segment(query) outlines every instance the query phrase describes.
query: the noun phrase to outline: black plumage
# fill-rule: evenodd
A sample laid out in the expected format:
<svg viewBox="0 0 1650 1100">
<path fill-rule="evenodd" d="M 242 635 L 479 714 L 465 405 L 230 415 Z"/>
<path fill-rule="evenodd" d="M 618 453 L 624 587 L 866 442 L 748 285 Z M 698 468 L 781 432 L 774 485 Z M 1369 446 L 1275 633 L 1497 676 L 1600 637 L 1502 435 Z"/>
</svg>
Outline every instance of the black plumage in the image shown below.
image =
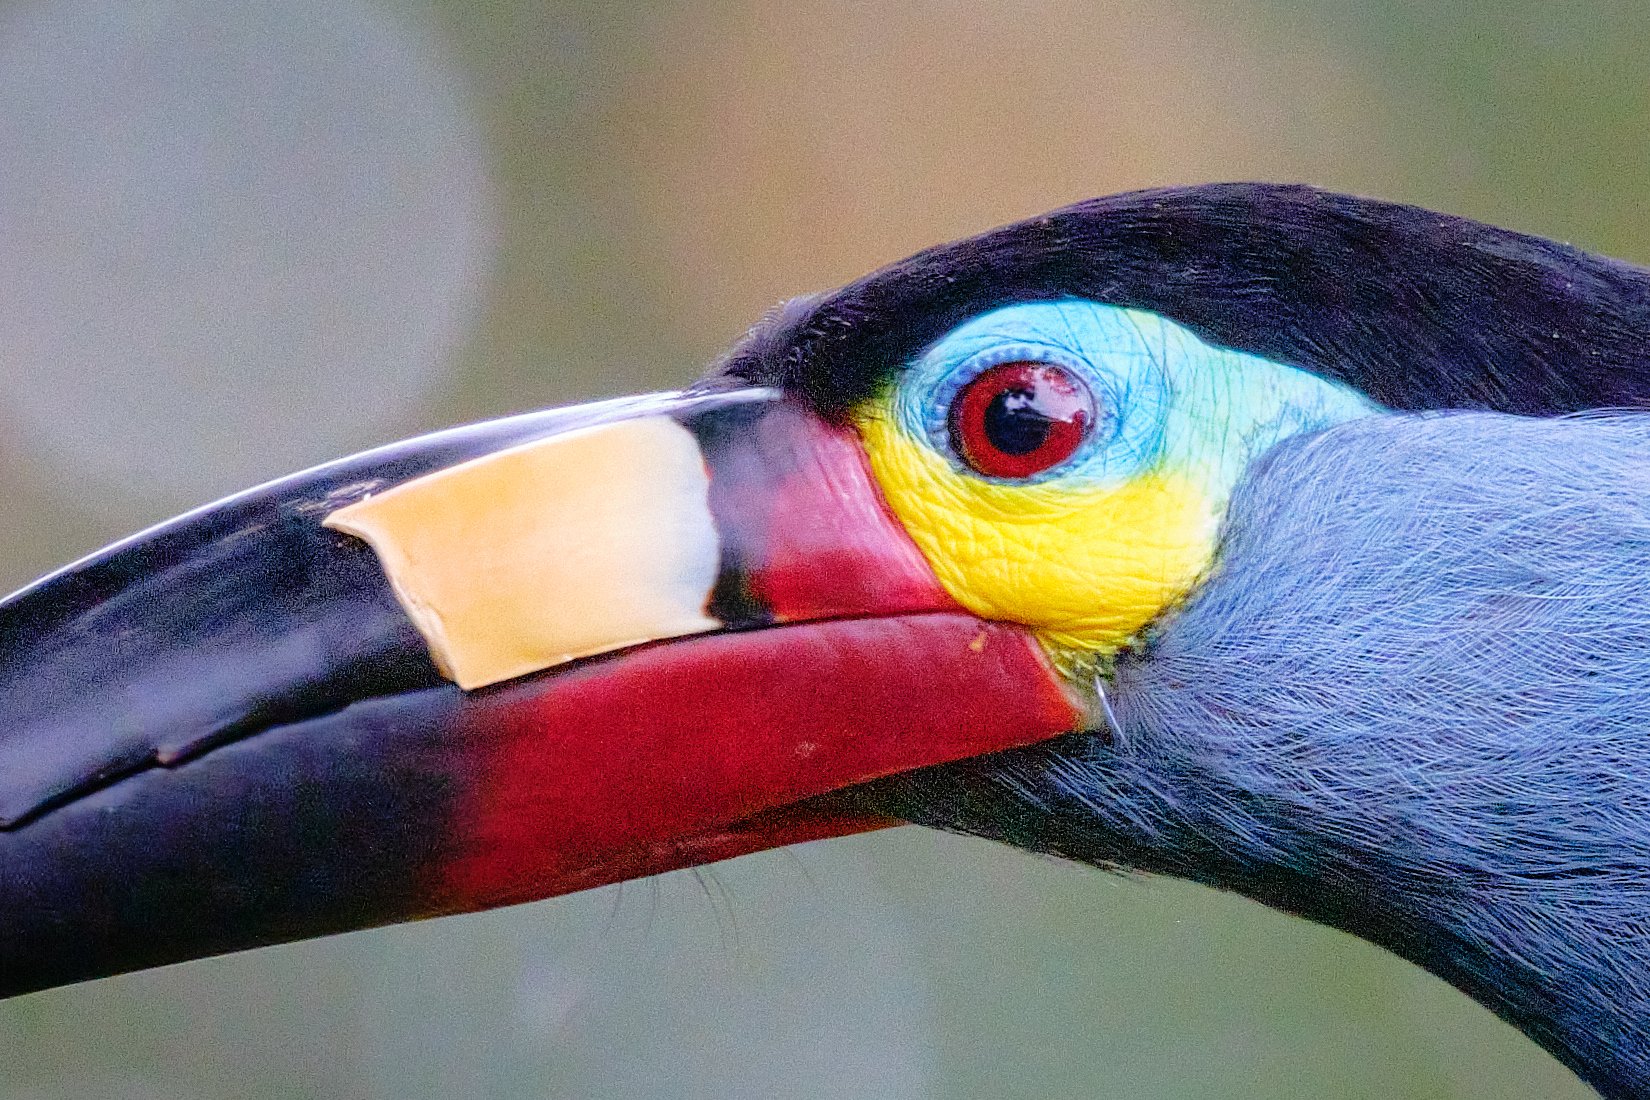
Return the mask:
<svg viewBox="0 0 1650 1100">
<path fill-rule="evenodd" d="M 1551 241 L 1419 208 L 1291 185 L 1222 184 L 1136 192 L 1086 201 L 1034 219 L 929 249 L 825 295 L 782 305 L 728 353 L 719 372 L 798 393 L 820 412 L 838 418 L 926 346 L 963 321 L 998 305 L 1071 296 L 1156 312 L 1191 329 L 1213 344 L 1251 353 L 1348 383 L 1389 407 L 1403 409 L 1473 408 L 1534 415 L 1650 404 L 1650 271 Z"/>
<path fill-rule="evenodd" d="M 1608 1096 L 1650 1096 L 1650 603 L 1650 421 L 1636 410 L 1650 406 L 1650 271 L 1548 241 L 1411 207 L 1290 186 L 1230 183 L 1102 198 L 920 254 L 830 294 L 781 306 L 726 358 L 723 373 L 788 389 L 826 416 L 840 418 L 956 324 L 1005 303 L 1074 297 L 1154 311 L 1219 344 L 1351 384 L 1396 414 L 1280 444 L 1249 472 L 1230 508 L 1211 578 L 1120 656 L 1110 697 L 1117 728 L 887 780 L 843 795 L 861 807 L 1115 869 L 1173 874 L 1242 893 L 1377 942 L 1443 976 L 1513 1022 Z"/>
</svg>

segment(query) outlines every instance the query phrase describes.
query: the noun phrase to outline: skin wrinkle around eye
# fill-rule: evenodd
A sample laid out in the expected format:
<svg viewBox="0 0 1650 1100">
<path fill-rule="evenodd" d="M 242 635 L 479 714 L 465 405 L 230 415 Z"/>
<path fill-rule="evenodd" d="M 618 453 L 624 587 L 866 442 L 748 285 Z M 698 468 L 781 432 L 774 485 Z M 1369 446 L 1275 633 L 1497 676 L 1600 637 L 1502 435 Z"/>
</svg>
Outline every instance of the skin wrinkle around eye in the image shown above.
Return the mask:
<svg viewBox="0 0 1650 1100">
<path fill-rule="evenodd" d="M 953 597 L 984 617 L 1021 622 L 1058 637 L 1063 645 L 1088 641 L 1120 645 L 1202 570 L 1211 553 L 1215 522 L 1211 510 L 1197 504 L 1197 487 L 1173 475 L 1146 475 L 1113 488 L 1075 492 L 1055 481 L 1017 487 L 956 474 L 946 460 L 900 430 L 890 417 L 881 416 L 861 421 L 873 467 L 894 510 Z M 1105 599 L 1095 600 L 1095 578 L 1101 578 Z"/>
<path fill-rule="evenodd" d="M 1232 489 L 1252 459 L 1283 438 L 1377 411 L 1366 399 L 1334 383 L 1280 364 L 1205 344 L 1190 332 L 1156 315 L 1085 301 L 1069 300 L 1008 306 L 964 323 L 918 358 L 889 388 L 857 410 L 854 416 L 883 494 L 952 597 L 978 615 L 1031 626 L 1056 660 L 1113 653 L 1194 588 L 1213 562 L 1219 525 Z M 931 423 L 944 423 L 960 387 L 985 368 L 1040 353 L 1079 376 L 1117 422 L 1111 432 L 1086 442 L 1069 460 L 1025 480 L 974 475 L 950 449 L 949 433 L 936 440 Z"/>
</svg>

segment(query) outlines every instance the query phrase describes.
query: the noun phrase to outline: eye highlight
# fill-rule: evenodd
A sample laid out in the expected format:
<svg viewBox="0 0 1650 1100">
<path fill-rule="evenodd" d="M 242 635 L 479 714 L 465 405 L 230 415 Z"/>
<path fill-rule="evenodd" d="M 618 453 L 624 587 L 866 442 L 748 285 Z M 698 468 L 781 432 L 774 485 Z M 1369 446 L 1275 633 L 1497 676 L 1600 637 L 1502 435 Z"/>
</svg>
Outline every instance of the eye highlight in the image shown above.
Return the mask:
<svg viewBox="0 0 1650 1100">
<path fill-rule="evenodd" d="M 948 417 L 952 448 L 967 466 L 984 476 L 1009 479 L 1026 478 L 1047 470 L 1072 457 L 1093 429 L 1097 418 L 1094 398 L 1088 387 L 1070 371 L 1053 363 L 1027 361 L 1006 363 L 985 370 L 962 387 L 953 398 Z"/>
</svg>

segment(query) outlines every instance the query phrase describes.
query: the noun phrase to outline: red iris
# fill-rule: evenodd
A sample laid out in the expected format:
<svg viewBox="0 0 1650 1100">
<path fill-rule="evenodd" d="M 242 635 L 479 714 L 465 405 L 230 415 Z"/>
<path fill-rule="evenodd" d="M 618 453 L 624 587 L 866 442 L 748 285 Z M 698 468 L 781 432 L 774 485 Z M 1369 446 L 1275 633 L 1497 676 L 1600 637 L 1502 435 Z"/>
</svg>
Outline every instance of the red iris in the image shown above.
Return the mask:
<svg viewBox="0 0 1650 1100">
<path fill-rule="evenodd" d="M 1094 401 L 1087 387 L 1067 369 L 1047 362 L 1012 362 L 989 368 L 966 384 L 955 397 L 950 411 L 950 431 L 954 450 L 972 469 L 989 477 L 1024 478 L 1047 470 L 1072 456 L 1096 423 Z"/>
</svg>

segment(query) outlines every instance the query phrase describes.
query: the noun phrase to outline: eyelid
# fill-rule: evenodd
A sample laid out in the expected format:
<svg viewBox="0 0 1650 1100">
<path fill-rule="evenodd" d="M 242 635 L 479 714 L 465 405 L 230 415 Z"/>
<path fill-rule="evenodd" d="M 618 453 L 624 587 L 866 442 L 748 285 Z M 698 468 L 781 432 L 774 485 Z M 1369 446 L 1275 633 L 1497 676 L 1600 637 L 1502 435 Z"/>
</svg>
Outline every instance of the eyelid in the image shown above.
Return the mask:
<svg viewBox="0 0 1650 1100">
<path fill-rule="evenodd" d="M 1118 409 L 1116 388 L 1087 358 L 1061 344 L 1023 341 L 996 343 L 944 367 L 943 372 L 929 391 L 923 423 L 928 440 L 947 454 L 951 454 L 949 417 L 952 404 L 963 387 L 988 369 L 1008 363 L 1019 362 L 1046 363 L 1064 368 L 1083 380 L 1095 394 L 1097 406 L 1103 409 L 1105 420 L 1116 420 Z M 1093 449 L 1087 441 L 1078 455 Z M 1090 442 L 1101 434 L 1098 424 Z"/>
<path fill-rule="evenodd" d="M 1018 485 L 1057 480 L 1074 486 L 1119 484 L 1160 462 L 1175 407 L 1173 361 L 1179 346 L 1164 336 L 1177 330 L 1159 318 L 1081 299 L 1015 304 L 964 323 L 909 362 L 890 389 L 890 411 L 908 434 L 926 444 L 962 477 L 995 481 L 973 470 L 952 448 L 949 417 L 959 391 L 983 371 L 1013 361 L 1049 363 L 1066 369 L 1084 381 L 1094 398 L 1099 416 L 1096 428 L 1069 459 L 1040 474 L 1011 482 Z"/>
<path fill-rule="evenodd" d="M 1028 485 L 1070 476 L 1110 448 L 1122 433 L 1129 392 L 1111 372 L 1097 367 L 1087 356 L 1059 343 L 1021 339 L 994 343 L 948 363 L 920 363 L 919 370 L 933 371 L 938 367 L 938 377 L 926 386 L 914 387 L 913 396 L 920 401 L 919 419 L 927 444 L 946 457 L 957 471 L 971 478 L 1007 484 Z M 1076 452 L 1057 465 L 1027 478 L 996 479 L 972 469 L 953 447 L 950 420 L 952 407 L 962 389 L 990 368 L 1016 362 L 1044 363 L 1062 368 L 1082 380 L 1094 397 L 1098 420 Z"/>
</svg>

